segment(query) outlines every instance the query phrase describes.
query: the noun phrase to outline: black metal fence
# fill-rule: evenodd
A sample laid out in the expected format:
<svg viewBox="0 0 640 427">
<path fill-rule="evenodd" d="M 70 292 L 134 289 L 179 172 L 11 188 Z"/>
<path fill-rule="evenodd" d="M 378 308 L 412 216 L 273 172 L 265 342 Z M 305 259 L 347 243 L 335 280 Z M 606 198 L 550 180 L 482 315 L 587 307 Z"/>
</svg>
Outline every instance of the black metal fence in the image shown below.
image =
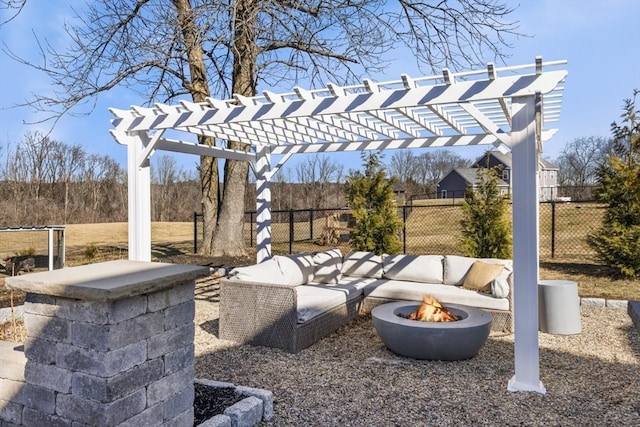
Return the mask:
<svg viewBox="0 0 640 427">
<path fill-rule="evenodd" d="M 322 250 L 323 247 L 339 247 L 344 251 L 350 251 L 349 236 L 354 223 L 348 208 L 330 209 L 294 209 L 279 211 L 272 211 L 272 250 L 274 254 L 282 254 Z M 539 208 L 540 223 L 539 237 L 540 259 L 582 260 L 592 258 L 594 254 L 586 243 L 587 235 L 598 229 L 601 225 L 606 205 L 590 202 L 541 202 Z M 411 206 L 402 206 L 398 208 L 403 222 L 401 237 L 404 253 L 415 254 L 444 253 L 451 254 L 461 254 L 458 244 L 463 216 L 460 199 L 455 204 L 449 199 L 415 200 Z M 256 212 L 246 212 L 244 232 L 247 246 L 254 247 L 256 243 Z M 194 214 L 194 253 L 202 241 L 202 214 Z"/>
</svg>

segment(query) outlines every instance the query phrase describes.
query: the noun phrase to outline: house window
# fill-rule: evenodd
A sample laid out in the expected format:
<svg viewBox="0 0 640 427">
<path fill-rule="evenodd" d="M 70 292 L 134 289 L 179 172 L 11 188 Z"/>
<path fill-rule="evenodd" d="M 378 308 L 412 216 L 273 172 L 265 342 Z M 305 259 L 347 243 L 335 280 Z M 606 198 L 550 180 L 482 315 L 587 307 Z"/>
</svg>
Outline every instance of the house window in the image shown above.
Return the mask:
<svg viewBox="0 0 640 427">
<path fill-rule="evenodd" d="M 510 180 L 509 179 L 509 169 L 506 169 L 502 171 L 502 179 L 506 181 Z"/>
<path fill-rule="evenodd" d="M 447 197 L 447 190 L 442 190 L 441 193 L 441 197 L 444 199 L 448 198 Z"/>
</svg>

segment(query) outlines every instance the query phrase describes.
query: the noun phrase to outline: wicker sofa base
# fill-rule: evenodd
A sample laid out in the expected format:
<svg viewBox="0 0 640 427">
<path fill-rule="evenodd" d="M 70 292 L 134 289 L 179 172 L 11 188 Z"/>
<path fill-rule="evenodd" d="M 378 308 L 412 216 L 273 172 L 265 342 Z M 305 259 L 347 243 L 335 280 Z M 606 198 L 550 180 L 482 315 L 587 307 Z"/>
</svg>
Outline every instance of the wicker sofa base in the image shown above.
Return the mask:
<svg viewBox="0 0 640 427">
<path fill-rule="evenodd" d="M 358 316 L 362 299 L 357 298 L 335 307 L 303 323 L 298 323 L 296 309 L 296 293 L 293 287 L 270 284 L 222 280 L 221 282 L 219 338 L 243 344 L 258 345 L 282 349 L 291 353 L 296 353 L 329 335 Z"/>
<path fill-rule="evenodd" d="M 513 317 L 511 312 L 498 310 L 483 309 L 491 314 L 493 318 L 491 329 L 492 331 L 507 332 L 513 332 Z M 399 300 L 373 297 L 365 297 L 360 307 L 360 314 L 365 315 L 370 313 L 373 308 L 382 304 L 395 302 Z"/>
</svg>

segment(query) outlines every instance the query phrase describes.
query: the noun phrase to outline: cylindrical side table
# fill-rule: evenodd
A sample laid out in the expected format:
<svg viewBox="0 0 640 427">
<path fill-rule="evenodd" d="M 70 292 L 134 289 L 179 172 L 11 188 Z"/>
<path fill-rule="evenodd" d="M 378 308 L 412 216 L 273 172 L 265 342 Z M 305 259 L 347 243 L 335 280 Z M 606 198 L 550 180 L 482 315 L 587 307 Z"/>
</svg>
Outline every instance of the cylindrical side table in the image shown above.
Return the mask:
<svg viewBox="0 0 640 427">
<path fill-rule="evenodd" d="M 563 280 L 540 280 L 538 286 L 538 305 L 539 331 L 547 333 L 565 335 L 577 334 L 581 332 L 580 303 L 577 288 L 577 283 L 573 281 Z"/>
</svg>

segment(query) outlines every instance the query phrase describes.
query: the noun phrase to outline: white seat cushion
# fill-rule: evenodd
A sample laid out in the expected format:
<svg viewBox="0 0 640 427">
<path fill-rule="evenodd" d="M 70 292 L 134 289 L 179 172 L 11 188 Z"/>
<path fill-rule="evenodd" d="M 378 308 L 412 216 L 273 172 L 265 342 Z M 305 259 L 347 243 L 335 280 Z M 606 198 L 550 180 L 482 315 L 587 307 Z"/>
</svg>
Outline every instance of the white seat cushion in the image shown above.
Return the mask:
<svg viewBox="0 0 640 427">
<path fill-rule="evenodd" d="M 451 286 L 440 284 L 429 284 L 405 281 L 389 280 L 382 279 L 374 282 L 366 286 L 364 290 L 365 297 L 374 297 L 398 300 L 421 301 L 424 296 L 428 294 L 433 296 L 438 299 L 443 303 L 449 303 L 467 305 L 481 308 L 499 310 L 509 310 L 509 302 L 507 298 L 496 298 L 491 295 L 483 294 L 456 286 Z"/>
<path fill-rule="evenodd" d="M 323 284 L 318 283 L 295 287 L 297 297 L 297 309 L 298 323 L 303 323 L 331 309 L 355 298 L 359 298 L 363 293 L 362 289 L 354 283 L 350 284 Z"/>
</svg>

